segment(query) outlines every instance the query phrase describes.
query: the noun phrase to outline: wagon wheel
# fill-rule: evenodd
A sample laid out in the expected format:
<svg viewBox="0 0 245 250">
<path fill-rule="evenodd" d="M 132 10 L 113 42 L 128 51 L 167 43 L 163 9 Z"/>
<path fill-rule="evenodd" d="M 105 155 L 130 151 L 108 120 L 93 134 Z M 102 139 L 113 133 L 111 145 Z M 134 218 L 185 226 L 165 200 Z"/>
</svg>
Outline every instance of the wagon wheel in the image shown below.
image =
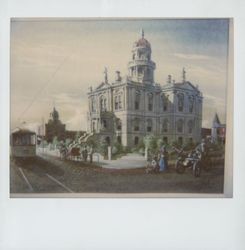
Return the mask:
<svg viewBox="0 0 245 250">
<path fill-rule="evenodd" d="M 175 167 L 177 173 L 182 174 L 185 172 L 185 168 L 181 162 L 179 161 L 177 161 Z"/>
<path fill-rule="evenodd" d="M 202 162 L 198 161 L 194 163 L 193 168 L 193 175 L 196 177 L 200 177 L 201 173 L 201 163 Z"/>
</svg>

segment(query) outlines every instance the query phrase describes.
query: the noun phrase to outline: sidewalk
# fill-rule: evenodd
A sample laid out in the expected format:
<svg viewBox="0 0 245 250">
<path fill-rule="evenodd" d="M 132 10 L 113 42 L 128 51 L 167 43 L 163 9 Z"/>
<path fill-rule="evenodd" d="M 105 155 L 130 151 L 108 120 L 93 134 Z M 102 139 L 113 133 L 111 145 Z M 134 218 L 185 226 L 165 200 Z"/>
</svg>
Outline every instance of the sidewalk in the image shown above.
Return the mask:
<svg viewBox="0 0 245 250">
<path fill-rule="evenodd" d="M 98 163 L 95 161 L 93 162 L 97 164 L 104 168 L 117 169 L 128 169 L 141 168 L 146 166 L 147 162 L 144 157 L 144 156 L 134 153 L 129 153 L 126 155 L 121 157 L 120 159 L 114 160 L 108 161 L 110 160 L 104 160 L 101 156 Z"/>
<path fill-rule="evenodd" d="M 93 156 L 93 163 L 103 168 L 116 169 L 128 169 L 141 168 L 145 167 L 147 163 L 144 157 L 144 156 L 134 153 L 128 153 L 127 155 L 123 156 L 119 159 L 115 160 L 104 160 L 104 157 L 98 153 L 94 153 Z M 56 157 L 60 157 L 60 154 L 58 150 L 48 150 L 47 148 L 43 149 L 42 148 L 38 148 L 38 152 L 42 154 L 44 154 Z"/>
</svg>

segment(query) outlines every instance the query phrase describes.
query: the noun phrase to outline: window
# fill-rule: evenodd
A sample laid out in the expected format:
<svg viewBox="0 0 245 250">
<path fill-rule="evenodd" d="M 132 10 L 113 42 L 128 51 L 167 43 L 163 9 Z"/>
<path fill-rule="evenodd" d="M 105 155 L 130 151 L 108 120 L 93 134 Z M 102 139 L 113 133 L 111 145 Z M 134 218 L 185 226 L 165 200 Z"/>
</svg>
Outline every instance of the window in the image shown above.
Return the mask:
<svg viewBox="0 0 245 250">
<path fill-rule="evenodd" d="M 139 143 L 139 137 L 136 136 L 134 139 L 134 145 L 138 145 Z"/>
<path fill-rule="evenodd" d="M 163 133 L 169 132 L 168 131 L 169 122 L 168 119 L 164 119 L 163 124 L 163 130 L 162 128 Z"/>
<path fill-rule="evenodd" d="M 181 112 L 183 111 L 184 107 L 184 94 L 180 93 L 181 94 L 178 94 L 177 98 L 178 96 L 178 111 Z"/>
<path fill-rule="evenodd" d="M 115 110 L 118 110 L 119 108 L 118 96 L 115 96 Z"/>
<path fill-rule="evenodd" d="M 153 94 L 151 93 L 149 94 L 148 95 L 148 111 L 152 111 L 153 109 Z"/>
<path fill-rule="evenodd" d="M 140 104 L 140 92 L 138 91 L 136 91 L 135 98 L 135 110 L 139 110 Z"/>
<path fill-rule="evenodd" d="M 103 111 L 107 111 L 107 101 L 105 97 L 103 96 L 101 96 L 100 101 L 100 110 Z"/>
<path fill-rule="evenodd" d="M 121 131 L 122 127 L 122 124 L 120 119 L 117 119 L 117 130 Z"/>
<path fill-rule="evenodd" d="M 149 119 L 147 121 L 147 132 L 151 132 L 152 130 L 152 121 L 153 120 Z"/>
<path fill-rule="evenodd" d="M 31 145 L 35 145 L 36 143 L 36 139 L 35 135 L 25 134 L 21 134 L 23 135 L 14 135 L 13 138 L 13 144 L 16 145 L 25 145 L 23 146 Z"/>
<path fill-rule="evenodd" d="M 189 96 L 189 112 L 192 113 L 193 112 L 194 104 L 194 96 Z"/>
<path fill-rule="evenodd" d="M 167 111 L 168 109 L 168 103 L 169 99 L 168 101 L 168 96 L 167 96 L 163 94 L 161 97 L 162 104 L 163 110 L 163 111 Z"/>
<path fill-rule="evenodd" d="M 139 131 L 139 124 L 140 122 L 138 118 L 137 117 L 134 121 L 134 131 Z"/>
<path fill-rule="evenodd" d="M 107 127 L 107 121 L 106 120 L 102 120 L 103 129 L 106 129 Z"/>
<path fill-rule="evenodd" d="M 193 126 L 194 128 L 193 124 L 194 125 L 192 120 L 189 120 L 188 123 L 188 133 L 192 133 L 193 131 Z"/>
<path fill-rule="evenodd" d="M 118 99 L 120 99 L 118 101 L 119 105 L 119 109 L 122 109 L 122 95 L 119 95 Z"/>
<path fill-rule="evenodd" d="M 110 137 L 106 137 L 105 140 L 105 142 L 108 144 L 106 145 L 110 145 Z"/>
<path fill-rule="evenodd" d="M 95 112 L 95 100 L 96 99 L 92 98 L 92 103 L 91 104 L 92 108 L 92 112 Z"/>
<path fill-rule="evenodd" d="M 183 120 L 181 119 L 177 121 L 177 132 L 179 133 L 183 133 Z"/>
<path fill-rule="evenodd" d="M 122 95 L 121 94 L 114 97 L 115 99 L 115 110 L 119 110 L 122 109 Z"/>
<path fill-rule="evenodd" d="M 95 122 L 93 122 L 92 125 L 92 132 L 96 131 L 95 130 Z"/>
</svg>

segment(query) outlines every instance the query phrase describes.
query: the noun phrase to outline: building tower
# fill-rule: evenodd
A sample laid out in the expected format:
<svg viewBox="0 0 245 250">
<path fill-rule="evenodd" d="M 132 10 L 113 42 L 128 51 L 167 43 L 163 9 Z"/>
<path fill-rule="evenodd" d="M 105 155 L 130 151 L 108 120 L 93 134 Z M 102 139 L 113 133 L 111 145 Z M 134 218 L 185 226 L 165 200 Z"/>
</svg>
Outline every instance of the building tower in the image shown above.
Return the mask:
<svg viewBox="0 0 245 250">
<path fill-rule="evenodd" d="M 156 67 L 155 63 L 151 60 L 151 46 L 149 42 L 144 38 L 144 32 L 142 29 L 141 34 L 141 38 L 137 41 L 134 43 L 132 51 L 132 59 L 128 64 L 129 75 L 129 79 L 135 82 L 144 83 L 146 83 L 150 84 L 154 82 L 154 71 Z"/>
</svg>

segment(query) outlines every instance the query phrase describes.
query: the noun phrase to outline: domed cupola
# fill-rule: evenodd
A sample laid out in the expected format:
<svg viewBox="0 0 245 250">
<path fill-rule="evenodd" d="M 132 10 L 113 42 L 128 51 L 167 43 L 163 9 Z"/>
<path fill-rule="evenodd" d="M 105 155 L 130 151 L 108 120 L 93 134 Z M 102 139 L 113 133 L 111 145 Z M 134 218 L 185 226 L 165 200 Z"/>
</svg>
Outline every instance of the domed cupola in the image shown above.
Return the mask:
<svg viewBox="0 0 245 250">
<path fill-rule="evenodd" d="M 54 106 L 53 111 L 51 114 L 51 118 L 52 116 L 53 121 L 58 121 L 59 119 L 59 114 L 57 110 L 55 108 Z"/>
<path fill-rule="evenodd" d="M 142 30 L 140 39 L 134 43 L 132 51 L 132 61 L 130 61 L 128 65 L 129 73 L 129 78 L 133 81 L 144 83 L 153 83 L 154 81 L 154 71 L 156 67 L 154 62 L 152 61 L 151 60 L 151 45 L 144 37 L 144 31 Z"/>
<path fill-rule="evenodd" d="M 134 47 L 143 47 L 147 48 L 151 50 L 151 45 L 144 37 L 144 32 L 142 29 L 142 33 L 141 36 L 142 36 L 139 40 L 134 43 Z"/>
</svg>

